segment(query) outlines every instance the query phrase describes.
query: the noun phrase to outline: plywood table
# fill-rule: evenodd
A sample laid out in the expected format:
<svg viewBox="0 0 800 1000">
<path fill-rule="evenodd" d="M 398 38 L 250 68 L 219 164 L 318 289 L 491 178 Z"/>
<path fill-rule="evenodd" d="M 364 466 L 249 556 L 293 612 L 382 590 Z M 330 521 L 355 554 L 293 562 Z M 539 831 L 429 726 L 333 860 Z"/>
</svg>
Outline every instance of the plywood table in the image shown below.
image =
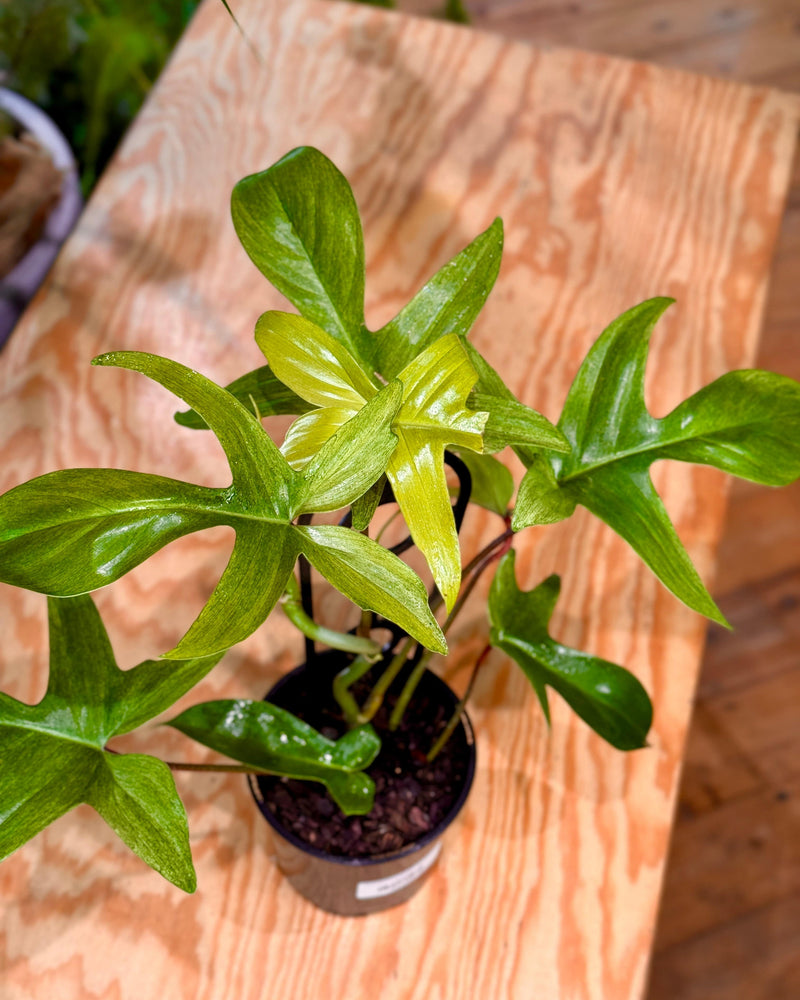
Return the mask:
<svg viewBox="0 0 800 1000">
<path fill-rule="evenodd" d="M 726 369 L 748 365 L 754 356 L 771 255 L 786 188 L 799 110 L 793 97 L 565 49 L 541 51 L 465 29 L 340 3 L 240 0 L 236 12 L 262 59 L 256 60 L 215 0 L 198 15 L 93 198 L 51 276 L 0 360 L 0 424 L 3 490 L 46 470 L 81 465 L 134 468 L 217 486 L 227 480 L 225 462 L 216 444 L 170 423 L 175 401 L 159 387 L 131 373 L 89 367 L 90 357 L 109 349 L 145 349 L 172 356 L 224 383 L 261 362 L 250 332 L 259 312 L 284 305 L 240 250 L 227 214 L 232 183 L 302 143 L 322 148 L 349 176 L 366 223 L 369 325 L 384 323 L 431 274 L 499 214 L 506 220 L 506 251 L 498 285 L 474 331 L 474 341 L 526 401 L 556 419 L 578 361 L 607 321 L 643 298 L 664 293 L 678 299 L 656 331 L 648 377 L 648 404 L 657 416 Z M 330 998 L 632 1000 L 644 991 L 672 815 L 705 623 L 677 603 L 603 525 L 580 513 L 561 525 L 520 535 L 518 562 L 528 586 L 555 570 L 565 579 L 555 626 L 560 639 L 629 665 L 647 685 L 657 707 L 650 749 L 625 756 L 605 745 L 558 704 L 549 733 L 519 670 L 497 653 L 481 677 L 472 711 L 479 739 L 479 769 L 473 793 L 428 884 L 404 907 L 358 921 L 323 914 L 295 895 L 274 869 L 270 836 L 237 776 L 178 777 L 189 816 L 200 887 L 192 898 L 171 887 L 131 855 L 87 806 L 64 817 L 0 867 L 0 995 L 4 1000 L 109 998 L 223 1000 Z M 171 647 L 201 606 L 231 547 L 223 528 L 179 541 L 97 597 L 122 666 Z M 675 463 L 655 471 L 664 499 L 704 577 L 710 581 L 727 488 L 720 474 Z M 44 597 L 4 588 L 0 608 L 3 689 L 32 702 L 44 693 L 47 660 Z M 268 682 L 301 658 L 300 646 L 276 616 L 228 656 L 190 700 L 223 695 L 260 696 Z M 440 668 L 458 688 L 487 629 L 476 601 L 455 636 L 455 653 Z M 127 747 L 186 757 L 183 738 L 154 728 L 128 737 Z M 467 558 L 496 530 L 488 515 L 473 517 L 464 536 Z"/>
</svg>

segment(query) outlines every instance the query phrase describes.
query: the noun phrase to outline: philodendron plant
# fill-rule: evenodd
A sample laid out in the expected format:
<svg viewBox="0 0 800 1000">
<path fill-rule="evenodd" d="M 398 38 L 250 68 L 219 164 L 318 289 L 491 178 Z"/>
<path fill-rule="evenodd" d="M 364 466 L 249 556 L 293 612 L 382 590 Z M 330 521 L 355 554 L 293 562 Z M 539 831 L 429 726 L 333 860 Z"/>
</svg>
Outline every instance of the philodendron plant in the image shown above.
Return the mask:
<svg viewBox="0 0 800 1000">
<path fill-rule="evenodd" d="M 175 361 L 142 352 L 101 354 L 93 364 L 126 368 L 155 380 L 191 408 L 176 415 L 178 424 L 216 434 L 231 466 L 231 484 L 211 488 L 133 471 L 94 468 L 54 471 L 0 496 L 0 580 L 49 595 L 51 666 L 47 694 L 35 707 L 0 695 L 0 856 L 5 856 L 76 804 L 88 801 L 146 862 L 184 890 L 195 886 L 185 815 L 170 773 L 182 764 L 115 752 L 108 742 L 162 712 L 206 675 L 226 650 L 259 629 L 277 603 L 309 639 L 346 651 L 346 664 L 332 685 L 347 731 L 335 742 L 268 702 L 242 699 L 200 703 L 171 720 L 171 726 L 237 762 L 206 766 L 322 781 L 344 813 L 361 815 L 372 808 L 374 787 L 366 770 L 382 747 L 372 723 L 391 683 L 407 668 L 383 739 L 414 707 L 414 690 L 433 653 L 446 654 L 446 634 L 479 577 L 499 560 L 488 598 L 488 641 L 521 665 L 549 721 L 548 686 L 603 738 L 624 751 L 644 746 L 653 713 L 640 682 L 622 667 L 558 643 L 549 626 L 561 582 L 553 575 L 528 592 L 519 588 L 512 545 L 517 532 L 566 519 L 581 504 L 620 534 L 678 599 L 715 621 L 725 622 L 685 552 L 649 476 L 650 465 L 661 458 L 704 463 L 756 482 L 781 486 L 800 476 L 800 385 L 776 374 L 743 370 L 723 376 L 658 420 L 646 410 L 643 388 L 649 337 L 670 299 L 651 299 L 622 314 L 597 340 L 574 379 L 557 425 L 521 403 L 466 338 L 498 275 L 503 235 L 499 219 L 439 271 L 388 324 L 372 332 L 364 322 L 364 254 L 360 221 L 351 188 L 336 167 L 314 148 L 300 148 L 234 187 L 231 214 L 242 245 L 261 272 L 298 310 L 262 314 L 254 334 L 269 363 L 223 388 Z M 175 538 L 215 525 L 232 526 L 236 537 L 229 563 L 202 611 L 173 649 L 128 671 L 119 670 L 89 592 L 113 582 Z M 498 535 L 463 568 L 446 461 L 460 469 L 461 495 L 499 515 Z M 369 531 L 381 499 L 391 495 L 435 582 L 431 596 L 416 573 Z M 360 624 L 349 634 L 312 620 L 307 599 L 308 563 L 362 611 Z M 276 414 L 297 415 L 280 447 L 272 441 L 261 420 Z M 527 469 L 516 493 L 510 471 L 493 455 L 511 447 Z M 406 634 L 388 652 L 375 639 L 388 620 Z M 427 755 L 435 757 L 460 717 L 460 706 Z M 314 514 L 343 511 L 340 524 L 314 522 Z"/>
</svg>

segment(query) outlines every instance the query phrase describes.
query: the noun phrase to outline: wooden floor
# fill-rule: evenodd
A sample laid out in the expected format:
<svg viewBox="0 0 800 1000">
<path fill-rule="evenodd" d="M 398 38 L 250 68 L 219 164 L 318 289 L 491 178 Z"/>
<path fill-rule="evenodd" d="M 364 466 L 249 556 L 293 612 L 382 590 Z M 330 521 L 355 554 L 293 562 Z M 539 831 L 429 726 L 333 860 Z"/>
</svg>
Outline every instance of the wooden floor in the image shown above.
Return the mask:
<svg viewBox="0 0 800 1000">
<path fill-rule="evenodd" d="M 792 1000 L 800 998 L 800 485 L 777 492 L 737 482 L 732 489 L 726 531 L 721 547 L 715 595 L 736 631 L 710 629 L 688 750 L 651 977 L 649 1000 Z M 568 45 L 800 92 L 800 0 L 670 0 L 663 2 L 620 0 L 465 0 L 475 26 L 544 45 Z M 800 379 L 800 159 L 799 155 L 773 271 L 759 365 Z M 398 7 L 412 13 L 429 12 L 438 5 L 430 0 L 400 0 Z"/>
</svg>

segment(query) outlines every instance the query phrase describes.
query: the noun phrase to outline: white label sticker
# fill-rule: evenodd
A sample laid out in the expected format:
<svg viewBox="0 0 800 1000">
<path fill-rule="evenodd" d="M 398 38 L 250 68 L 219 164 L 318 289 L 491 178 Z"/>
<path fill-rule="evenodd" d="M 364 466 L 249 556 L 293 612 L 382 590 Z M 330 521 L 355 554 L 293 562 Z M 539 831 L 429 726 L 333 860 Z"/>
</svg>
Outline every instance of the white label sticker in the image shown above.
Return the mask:
<svg viewBox="0 0 800 1000">
<path fill-rule="evenodd" d="M 426 854 L 412 865 L 397 874 L 380 879 L 358 882 L 356 888 L 356 898 L 360 900 L 373 899 L 393 894 L 408 886 L 421 877 L 435 862 L 441 850 L 442 845 L 441 840 Z"/>
</svg>

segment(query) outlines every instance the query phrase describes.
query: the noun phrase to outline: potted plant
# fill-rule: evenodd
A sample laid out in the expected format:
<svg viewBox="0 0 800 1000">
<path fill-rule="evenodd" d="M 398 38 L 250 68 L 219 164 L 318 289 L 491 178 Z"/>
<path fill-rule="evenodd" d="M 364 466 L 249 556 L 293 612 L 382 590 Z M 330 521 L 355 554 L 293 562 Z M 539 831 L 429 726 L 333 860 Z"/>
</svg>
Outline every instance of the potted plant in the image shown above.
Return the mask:
<svg viewBox="0 0 800 1000">
<path fill-rule="evenodd" d="M 109 469 L 71 469 L 43 475 L 0 496 L 0 580 L 49 595 L 51 667 L 47 695 L 34 707 L 0 695 L 2 745 L 0 856 L 5 856 L 78 802 L 90 802 L 142 859 L 183 889 L 195 885 L 184 814 L 169 769 L 202 766 L 249 771 L 262 808 L 287 837 L 284 865 L 300 889 L 337 912 L 356 913 L 399 902 L 413 891 L 438 852 L 437 838 L 465 797 L 475 759 L 463 698 L 444 694 L 427 669 L 432 655 L 446 653 L 446 635 L 478 580 L 496 566 L 489 593 L 487 646 L 474 665 L 473 679 L 492 645 L 508 654 L 525 672 L 549 721 L 548 686 L 559 693 L 600 736 L 623 751 L 644 747 L 653 711 L 643 685 L 623 667 L 560 644 L 548 626 L 560 589 L 554 575 L 527 592 L 516 581 L 513 545 L 517 532 L 565 519 L 581 504 L 619 532 L 678 599 L 715 621 L 725 622 L 690 561 L 649 478 L 651 462 L 667 459 L 705 463 L 757 482 L 781 486 L 800 475 L 800 384 L 760 370 L 729 372 L 657 420 L 644 405 L 643 382 L 650 333 L 670 299 L 652 299 L 625 312 L 603 332 L 578 370 L 557 426 L 520 402 L 466 338 L 498 275 L 503 225 L 497 220 L 436 274 L 395 318 L 375 332 L 363 322 L 364 254 L 357 206 L 346 179 L 322 153 L 306 146 L 236 185 L 232 199 L 233 224 L 251 260 L 299 312 L 265 312 L 254 334 L 269 363 L 223 388 L 173 360 L 135 352 L 104 353 L 93 363 L 145 373 L 191 407 L 175 417 L 180 425 L 214 432 L 231 464 L 231 485 L 212 489 L 151 474 Z M 121 672 L 88 592 L 113 582 L 171 540 L 220 523 L 234 527 L 237 537 L 228 565 L 203 609 L 173 650 Z M 253 633 L 279 603 L 307 638 L 307 664 L 265 701 L 231 699 L 194 705 L 169 724 L 237 763 L 189 766 L 115 751 L 108 741 L 163 711 L 207 674 L 225 651 Z M 335 631 L 313 619 L 308 564 L 362 610 L 355 629 Z M 469 499 L 498 515 L 498 533 L 468 565 L 461 565 L 456 519 Z M 400 555 L 409 544 L 383 545 L 392 517 L 401 517 L 435 581 L 432 595 Z M 262 417 L 297 415 L 279 449 L 265 430 Z M 510 471 L 494 456 L 510 446 L 527 469 L 516 492 Z M 333 871 L 344 878 L 344 889 L 331 887 Z M 457 471 L 458 485 L 447 476 L 446 461 Z M 332 650 L 317 658 L 316 641 Z"/>
<path fill-rule="evenodd" d="M 39 287 L 80 214 L 82 201 L 75 162 L 70 147 L 53 121 L 35 105 L 13 91 L 0 86 L 0 348 L 5 343 L 23 309 Z"/>
</svg>

